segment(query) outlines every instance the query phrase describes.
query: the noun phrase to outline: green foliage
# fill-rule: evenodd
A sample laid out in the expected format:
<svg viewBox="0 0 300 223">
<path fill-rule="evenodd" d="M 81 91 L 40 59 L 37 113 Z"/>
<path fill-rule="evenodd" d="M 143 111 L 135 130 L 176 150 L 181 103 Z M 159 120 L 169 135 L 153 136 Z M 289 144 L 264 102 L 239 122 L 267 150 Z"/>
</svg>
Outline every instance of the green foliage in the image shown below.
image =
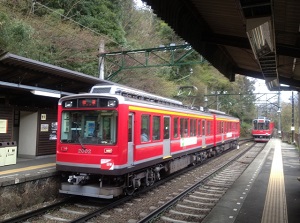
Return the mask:
<svg viewBox="0 0 300 223">
<path fill-rule="evenodd" d="M 184 85 L 192 85 L 197 87 L 199 92 L 199 96 L 203 100 L 199 100 L 199 98 L 195 101 L 196 105 L 204 105 L 203 99 L 205 94 L 208 100 L 207 104 L 209 108 L 213 109 L 217 109 L 225 112 L 241 119 L 241 122 L 251 123 L 252 120 L 255 116 L 255 107 L 254 105 L 255 97 L 252 93 L 254 88 L 253 85 L 254 83 L 250 81 L 244 76 L 236 75 L 236 82 L 231 82 L 214 68 L 207 64 L 198 65 L 193 67 L 193 73 L 189 81 L 187 80 Z"/>
<path fill-rule="evenodd" d="M 147 69 L 146 73 L 139 69 L 140 72 L 133 72 L 129 71 L 125 73 L 125 72 L 119 75 L 119 83 L 135 88 L 151 93 L 162 96 L 166 97 L 171 98 L 175 95 L 176 95 L 177 87 L 175 83 L 171 81 L 169 81 L 162 77 L 156 75 L 154 74 L 158 72 L 156 68 L 153 68 L 148 70 Z"/>
<path fill-rule="evenodd" d="M 251 121 L 250 123 L 242 122 L 241 121 L 240 129 L 240 133 L 241 137 L 251 137 L 251 133 L 252 127 Z"/>
<path fill-rule="evenodd" d="M 120 0 L 87 0 L 83 1 L 73 0 L 54 0 L 50 1 L 42 0 L 41 3 L 46 5 L 51 8 L 56 10 L 58 9 L 62 11 L 64 16 L 71 18 L 80 24 L 96 31 L 99 33 L 107 35 L 113 38 L 117 43 L 122 44 L 126 42 L 124 37 L 125 33 L 122 27 L 121 27 L 119 19 L 120 9 L 119 7 L 121 2 Z"/>
<path fill-rule="evenodd" d="M 290 132 L 291 130 L 291 125 L 292 111 L 292 107 L 291 105 L 286 103 L 282 103 L 281 121 L 281 125 L 283 133 L 284 132 Z"/>
<path fill-rule="evenodd" d="M 105 52 L 111 52 L 132 49 L 139 49 L 152 48 L 172 43 L 181 44 L 185 43 L 165 22 L 156 17 L 149 8 L 136 9 L 132 0 L 88 0 L 84 1 L 72 0 L 41 0 L 32 6 L 32 0 L 25 0 L 11 1 L 7 0 L 5 5 L 0 3 L 0 48 L 13 53 L 87 74 L 98 77 L 98 50 L 100 41 L 105 40 Z M 116 82 L 166 97 L 174 97 L 181 100 L 187 104 L 197 106 L 204 106 L 204 99 L 207 95 L 209 108 L 219 109 L 240 118 L 245 129 L 255 116 L 253 103 L 256 98 L 250 94 L 254 91 L 253 82 L 242 76 L 236 75 L 236 82 L 232 83 L 215 69 L 206 62 L 192 64 L 191 61 L 201 61 L 201 56 L 197 52 L 181 57 L 185 50 L 177 50 L 174 59 L 180 58 L 185 65 L 173 67 L 161 67 L 131 70 L 123 70 L 117 75 Z M 195 86 L 198 90 L 193 97 L 177 97 L 177 91 L 180 86 Z M 168 62 L 171 56 L 167 53 L 161 58 Z"/>
<path fill-rule="evenodd" d="M 162 21 L 158 21 L 156 27 L 158 34 L 162 40 L 163 43 L 168 43 L 177 42 L 178 38 L 176 38 L 175 32 L 174 32 L 169 25 Z"/>
<path fill-rule="evenodd" d="M 0 28 L 2 34 L 0 38 L 0 48 L 15 54 L 66 68 L 95 76 L 98 76 L 98 60 L 97 56 L 99 44 L 99 37 L 95 36 L 90 30 L 82 29 L 78 25 L 66 20 L 60 15 L 66 11 L 63 9 L 47 10 L 36 5 L 33 7 L 29 7 L 27 12 L 24 11 L 25 0 L 21 0 L 14 4 L 14 13 L 6 14 L 8 7 L 12 7 L 12 5 L 0 5 L 1 22 L 2 26 Z M 17 10 L 18 8 L 22 10 Z"/>
<path fill-rule="evenodd" d="M 31 43 L 30 42 L 32 39 L 32 35 L 34 31 L 29 25 L 23 22 L 16 19 L 11 20 L 7 15 L 0 11 L 0 30 L 1 34 L 0 39 L 0 46 L 2 49 L 6 49 L 8 51 L 26 51 L 27 45 Z"/>
</svg>

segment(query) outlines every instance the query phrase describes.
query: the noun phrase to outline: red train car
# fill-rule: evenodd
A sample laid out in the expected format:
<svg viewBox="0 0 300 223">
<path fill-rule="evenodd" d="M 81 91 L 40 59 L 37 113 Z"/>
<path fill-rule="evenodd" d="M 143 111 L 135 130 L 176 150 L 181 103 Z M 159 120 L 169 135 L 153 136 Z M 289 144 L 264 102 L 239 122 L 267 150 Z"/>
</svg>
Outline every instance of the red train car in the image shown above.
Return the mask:
<svg viewBox="0 0 300 223">
<path fill-rule="evenodd" d="M 237 147 L 240 132 L 239 119 L 219 112 L 206 112 L 188 108 L 178 101 L 158 96 L 134 89 L 112 85 L 99 85 L 93 87 L 90 93 L 64 97 L 59 101 L 58 110 L 57 157 L 56 168 L 62 172 L 69 177 L 62 183 L 60 191 L 62 193 L 104 198 L 109 199 L 125 194 L 131 194 L 141 186 L 148 186 L 159 180 L 162 174 L 170 174 L 188 166 L 202 161 L 207 158 L 232 147 Z"/>
<path fill-rule="evenodd" d="M 269 119 L 265 117 L 258 117 L 258 118 L 253 120 L 253 124 L 252 135 L 255 141 L 260 142 L 268 142 L 273 135 L 274 127 L 274 122 Z"/>
</svg>

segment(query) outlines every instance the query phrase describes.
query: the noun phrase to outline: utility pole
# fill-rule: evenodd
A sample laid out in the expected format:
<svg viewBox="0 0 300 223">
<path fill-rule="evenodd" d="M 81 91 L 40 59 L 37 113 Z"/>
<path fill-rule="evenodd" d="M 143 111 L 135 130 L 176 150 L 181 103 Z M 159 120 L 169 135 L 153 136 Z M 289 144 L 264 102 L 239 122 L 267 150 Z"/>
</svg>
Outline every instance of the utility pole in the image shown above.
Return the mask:
<svg viewBox="0 0 300 223">
<path fill-rule="evenodd" d="M 281 137 L 281 104 L 280 95 L 280 91 L 278 91 L 278 104 L 279 108 L 278 106 L 278 112 L 277 110 L 278 114 L 278 132 L 280 139 Z"/>
<path fill-rule="evenodd" d="M 104 80 L 104 57 L 100 56 L 99 57 L 99 78 L 103 80 Z M 99 49 L 99 55 L 103 54 L 104 52 L 104 40 L 100 40 Z"/>
<path fill-rule="evenodd" d="M 291 141 L 293 145 L 294 142 L 294 132 L 295 128 L 294 123 L 294 101 L 293 90 L 292 93 L 292 124 L 291 128 L 292 136 L 292 140 Z"/>
</svg>

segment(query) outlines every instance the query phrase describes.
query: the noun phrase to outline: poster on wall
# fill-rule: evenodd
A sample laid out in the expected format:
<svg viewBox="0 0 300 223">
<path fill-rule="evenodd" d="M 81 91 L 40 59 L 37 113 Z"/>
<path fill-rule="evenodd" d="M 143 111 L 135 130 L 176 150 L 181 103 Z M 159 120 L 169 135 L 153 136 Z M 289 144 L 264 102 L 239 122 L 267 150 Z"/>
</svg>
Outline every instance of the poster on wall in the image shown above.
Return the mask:
<svg viewBox="0 0 300 223">
<path fill-rule="evenodd" d="M 49 124 L 41 124 L 41 130 L 39 131 L 44 132 L 48 132 L 49 128 Z"/>
<path fill-rule="evenodd" d="M 56 140 L 57 138 L 57 122 L 52 122 L 51 125 L 51 132 L 49 136 L 49 140 Z"/>
<path fill-rule="evenodd" d="M 7 131 L 8 121 L 4 119 L 0 119 L 0 133 L 7 133 Z"/>
</svg>

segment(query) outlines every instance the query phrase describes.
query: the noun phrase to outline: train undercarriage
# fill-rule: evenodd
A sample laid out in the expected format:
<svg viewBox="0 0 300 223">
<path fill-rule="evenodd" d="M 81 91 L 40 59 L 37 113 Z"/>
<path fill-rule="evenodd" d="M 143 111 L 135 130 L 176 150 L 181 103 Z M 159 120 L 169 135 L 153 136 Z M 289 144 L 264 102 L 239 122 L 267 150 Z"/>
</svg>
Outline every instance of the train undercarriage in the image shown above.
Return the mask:
<svg viewBox="0 0 300 223">
<path fill-rule="evenodd" d="M 108 199 L 112 199 L 124 195 L 133 195 L 138 189 L 152 185 L 164 176 L 169 175 L 189 166 L 198 164 L 209 158 L 213 157 L 222 153 L 229 148 L 235 149 L 238 145 L 237 141 L 233 141 L 226 144 L 200 151 L 196 153 L 189 154 L 161 163 L 151 166 L 147 168 L 119 176 L 100 175 L 81 173 L 74 173 L 68 176 L 67 182 L 63 182 L 61 185 L 60 193 L 93 197 Z"/>
<path fill-rule="evenodd" d="M 253 135 L 254 141 L 259 142 L 268 142 L 271 138 L 273 136 L 269 135 Z"/>
</svg>

